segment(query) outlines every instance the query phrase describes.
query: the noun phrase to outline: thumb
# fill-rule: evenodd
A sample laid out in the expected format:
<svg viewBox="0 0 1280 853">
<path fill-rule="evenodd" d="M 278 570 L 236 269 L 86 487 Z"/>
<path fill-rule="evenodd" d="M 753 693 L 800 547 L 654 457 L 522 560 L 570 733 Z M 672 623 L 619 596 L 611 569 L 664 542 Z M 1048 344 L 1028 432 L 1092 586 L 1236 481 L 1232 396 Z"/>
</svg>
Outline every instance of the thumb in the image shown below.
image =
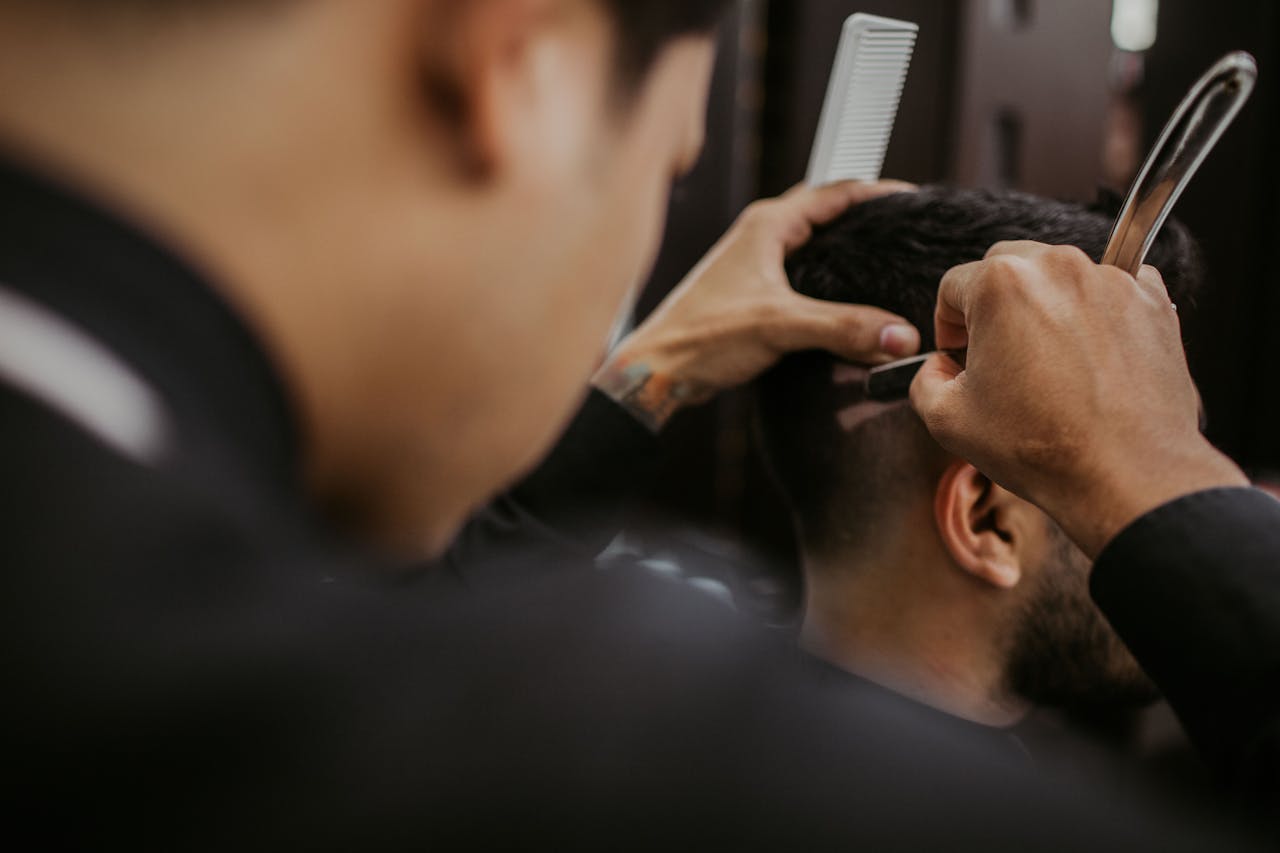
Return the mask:
<svg viewBox="0 0 1280 853">
<path fill-rule="evenodd" d="M 943 443 L 938 434 L 946 432 L 957 414 L 957 396 L 963 391 L 964 371 L 954 360 L 942 354 L 934 354 L 924 364 L 914 379 L 910 389 L 910 398 L 912 405 L 934 437 Z"/>
<path fill-rule="evenodd" d="M 821 349 L 847 360 L 865 364 L 879 364 L 910 356 L 918 352 L 921 342 L 919 331 L 902 317 L 875 307 L 828 302 L 796 294 L 791 302 L 795 309 L 788 327 L 781 335 L 782 344 L 787 351 Z"/>
</svg>

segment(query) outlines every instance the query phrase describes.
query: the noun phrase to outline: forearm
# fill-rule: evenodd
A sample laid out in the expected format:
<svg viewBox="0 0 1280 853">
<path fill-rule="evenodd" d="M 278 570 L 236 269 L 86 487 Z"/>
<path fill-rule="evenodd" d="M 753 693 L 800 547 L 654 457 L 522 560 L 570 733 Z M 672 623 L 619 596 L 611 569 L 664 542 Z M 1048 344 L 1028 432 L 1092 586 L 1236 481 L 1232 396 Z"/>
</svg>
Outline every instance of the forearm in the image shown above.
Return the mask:
<svg viewBox="0 0 1280 853">
<path fill-rule="evenodd" d="M 1077 467 L 1084 474 L 1075 479 L 1061 478 L 1046 480 L 1034 499 L 1090 557 L 1097 557 L 1113 539 L 1139 519 L 1165 505 L 1185 496 L 1213 489 L 1250 486 L 1248 479 L 1237 465 L 1199 436 L 1176 445 L 1174 441 L 1158 442 L 1152 447 L 1128 446 L 1121 458 L 1092 460 Z"/>
</svg>

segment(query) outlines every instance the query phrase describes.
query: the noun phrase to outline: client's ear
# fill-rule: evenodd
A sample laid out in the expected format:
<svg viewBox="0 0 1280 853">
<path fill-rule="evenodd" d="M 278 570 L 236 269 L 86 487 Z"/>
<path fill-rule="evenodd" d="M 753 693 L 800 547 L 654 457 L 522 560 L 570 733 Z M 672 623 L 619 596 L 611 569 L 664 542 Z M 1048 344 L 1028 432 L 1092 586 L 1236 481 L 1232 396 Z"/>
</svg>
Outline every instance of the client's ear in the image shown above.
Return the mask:
<svg viewBox="0 0 1280 853">
<path fill-rule="evenodd" d="M 935 496 L 935 520 L 941 539 L 954 561 L 960 569 L 997 588 L 1009 590 L 1018 584 L 1024 573 L 1024 552 L 1033 538 L 1034 508 L 994 483 L 970 464 L 957 461 L 948 466 L 939 481 Z"/>
</svg>

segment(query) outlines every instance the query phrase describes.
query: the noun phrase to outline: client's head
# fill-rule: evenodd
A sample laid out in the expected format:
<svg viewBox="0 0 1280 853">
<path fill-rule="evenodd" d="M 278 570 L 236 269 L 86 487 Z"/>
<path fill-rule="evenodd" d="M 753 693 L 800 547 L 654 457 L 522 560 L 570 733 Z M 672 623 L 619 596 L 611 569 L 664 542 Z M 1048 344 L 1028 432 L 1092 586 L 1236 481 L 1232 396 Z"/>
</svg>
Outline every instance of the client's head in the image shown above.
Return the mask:
<svg viewBox="0 0 1280 853">
<path fill-rule="evenodd" d="M 985 722 L 1013 721 L 1031 705 L 1088 706 L 1143 702 L 1154 698 L 1154 689 L 1088 597 L 1089 561 L 1042 511 L 999 487 L 963 460 L 950 456 L 934 442 L 907 402 L 880 405 L 861 398 L 863 371 L 818 353 L 801 353 L 787 359 L 758 382 L 759 433 L 767 462 L 792 510 L 803 554 L 806 594 L 804 641 L 813 651 L 846 668 L 960 715 Z M 926 348 L 932 348 L 932 318 L 939 281 L 951 267 L 980 259 L 996 241 L 1027 239 L 1079 247 L 1097 261 L 1106 245 L 1114 212 L 1012 193 L 930 188 L 868 202 L 822 230 L 788 264 L 792 285 L 815 298 L 883 307 L 916 323 Z M 1171 223 L 1157 241 L 1148 259 L 1163 272 L 1174 302 L 1185 302 L 1199 277 L 1198 252 L 1184 229 Z"/>
</svg>

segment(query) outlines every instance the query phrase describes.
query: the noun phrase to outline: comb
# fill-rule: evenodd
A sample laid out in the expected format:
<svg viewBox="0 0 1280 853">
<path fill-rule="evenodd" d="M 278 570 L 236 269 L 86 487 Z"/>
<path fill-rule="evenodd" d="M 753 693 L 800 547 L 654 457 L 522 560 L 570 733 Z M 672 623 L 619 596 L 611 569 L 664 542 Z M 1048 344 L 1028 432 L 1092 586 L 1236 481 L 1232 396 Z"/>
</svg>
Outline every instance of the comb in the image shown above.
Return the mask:
<svg viewBox="0 0 1280 853">
<path fill-rule="evenodd" d="M 859 13 L 851 16 L 845 22 L 810 161 L 807 181 L 812 187 L 842 180 L 876 181 L 880 177 L 917 38 L 918 26 L 913 23 Z"/>
</svg>

